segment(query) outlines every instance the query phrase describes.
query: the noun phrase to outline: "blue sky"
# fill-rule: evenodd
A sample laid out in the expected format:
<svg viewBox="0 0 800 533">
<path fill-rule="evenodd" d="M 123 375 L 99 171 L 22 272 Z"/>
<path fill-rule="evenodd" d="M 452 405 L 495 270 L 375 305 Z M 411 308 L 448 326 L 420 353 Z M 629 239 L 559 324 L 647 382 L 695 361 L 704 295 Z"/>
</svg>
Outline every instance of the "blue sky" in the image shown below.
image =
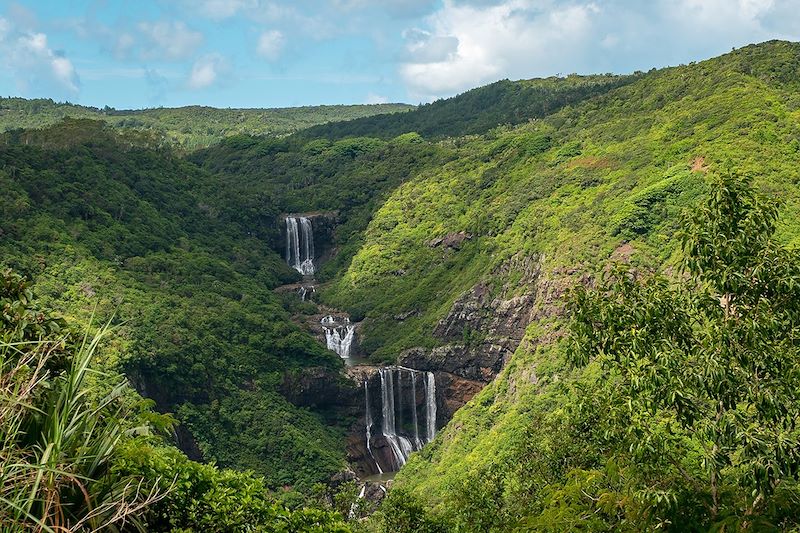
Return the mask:
<svg viewBox="0 0 800 533">
<path fill-rule="evenodd" d="M 800 0 L 243 0 L 0 0 L 0 96 L 48 97 L 87 105 L 129 108 L 198 104 L 222 107 L 276 107 L 338 103 L 425 102 L 504 78 L 518 79 L 571 73 L 626 72 L 689 62 L 721 54 L 733 48 L 774 38 L 800 40 Z"/>
</svg>

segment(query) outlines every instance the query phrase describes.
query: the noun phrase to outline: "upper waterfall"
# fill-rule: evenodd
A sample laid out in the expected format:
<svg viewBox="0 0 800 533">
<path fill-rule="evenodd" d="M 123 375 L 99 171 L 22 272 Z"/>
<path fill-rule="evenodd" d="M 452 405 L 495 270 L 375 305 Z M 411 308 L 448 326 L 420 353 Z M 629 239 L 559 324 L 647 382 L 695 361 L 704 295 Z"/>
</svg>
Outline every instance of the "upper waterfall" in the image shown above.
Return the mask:
<svg viewBox="0 0 800 533">
<path fill-rule="evenodd" d="M 315 254 L 314 247 L 313 232 L 311 220 L 307 217 L 301 216 L 286 216 L 286 262 L 301 274 L 309 276 L 315 274 L 314 258 Z"/>
</svg>

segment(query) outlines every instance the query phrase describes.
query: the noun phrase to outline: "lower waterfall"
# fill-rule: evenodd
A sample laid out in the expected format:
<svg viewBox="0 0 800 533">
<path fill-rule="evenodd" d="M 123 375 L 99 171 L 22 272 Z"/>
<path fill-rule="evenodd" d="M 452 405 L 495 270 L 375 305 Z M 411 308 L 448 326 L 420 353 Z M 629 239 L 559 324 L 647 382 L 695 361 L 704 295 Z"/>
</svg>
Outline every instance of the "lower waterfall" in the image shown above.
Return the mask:
<svg viewBox="0 0 800 533">
<path fill-rule="evenodd" d="M 433 373 L 402 367 L 395 366 L 379 368 L 381 413 L 380 435 L 386 442 L 390 451 L 390 469 L 395 472 L 406 463 L 411 453 L 420 449 L 435 437 L 436 429 L 436 393 L 435 378 Z M 369 381 L 365 381 L 367 450 L 371 457 L 375 459 L 371 445 L 373 441 L 372 430 L 374 424 L 371 410 Z M 418 390 L 425 394 L 420 403 L 417 397 Z M 384 472 L 376 459 L 379 472 Z"/>
</svg>

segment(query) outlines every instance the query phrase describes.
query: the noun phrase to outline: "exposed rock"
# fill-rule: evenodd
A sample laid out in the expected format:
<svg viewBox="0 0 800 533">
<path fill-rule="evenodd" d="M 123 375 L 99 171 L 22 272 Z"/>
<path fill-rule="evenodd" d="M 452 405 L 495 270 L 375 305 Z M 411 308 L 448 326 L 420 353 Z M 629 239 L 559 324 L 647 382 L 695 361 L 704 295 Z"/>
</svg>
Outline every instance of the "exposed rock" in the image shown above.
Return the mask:
<svg viewBox="0 0 800 533">
<path fill-rule="evenodd" d="M 465 379 L 450 373 L 440 372 L 436 374 L 437 387 L 440 389 L 439 416 L 441 419 L 449 421 L 458 410 L 470 400 L 485 386 L 485 382 Z"/>
<path fill-rule="evenodd" d="M 418 312 L 417 310 L 411 310 L 393 316 L 393 319 L 397 321 L 403 321 L 419 313 Z"/>
<path fill-rule="evenodd" d="M 341 378 L 339 372 L 325 367 L 310 367 L 295 371 L 289 371 L 284 374 L 280 389 L 284 397 L 295 405 L 303 407 L 326 406 L 340 406 L 354 411 L 358 402 L 359 390 L 351 380 Z"/>
<path fill-rule="evenodd" d="M 474 235 L 462 231 L 455 233 L 449 233 L 442 237 L 435 238 L 427 243 L 429 247 L 436 247 L 441 246 L 444 248 L 448 248 L 456 250 L 460 249 L 464 241 L 472 239 Z"/>
<path fill-rule="evenodd" d="M 446 423 L 456 411 L 473 397 L 502 370 L 524 337 L 527 326 L 534 319 L 557 312 L 555 303 L 563 293 L 563 287 L 541 282 L 541 262 L 539 257 L 530 257 L 518 254 L 505 262 L 456 300 L 447 316 L 437 324 L 433 334 L 447 344 L 432 349 L 412 348 L 401 353 L 398 360 L 401 365 L 416 369 L 434 372 L 440 396 L 439 405 L 439 419 L 441 424 Z M 445 245 L 443 239 L 431 241 L 430 245 Z M 496 286 L 497 280 L 506 280 L 502 286 Z"/>
<path fill-rule="evenodd" d="M 348 482 L 357 480 L 357 475 L 352 469 L 348 468 L 339 472 L 338 472 L 331 477 L 329 485 L 331 489 L 335 489 L 341 485 Z"/>
</svg>

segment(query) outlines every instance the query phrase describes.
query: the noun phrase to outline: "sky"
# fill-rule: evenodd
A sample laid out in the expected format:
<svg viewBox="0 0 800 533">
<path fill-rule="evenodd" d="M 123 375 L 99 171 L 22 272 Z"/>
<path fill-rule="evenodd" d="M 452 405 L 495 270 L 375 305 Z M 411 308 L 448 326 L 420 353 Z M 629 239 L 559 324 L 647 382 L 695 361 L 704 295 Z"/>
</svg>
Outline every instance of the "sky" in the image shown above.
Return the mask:
<svg viewBox="0 0 800 533">
<path fill-rule="evenodd" d="M 0 0 L 0 96 L 44 97 L 99 107 L 107 105 L 119 109 L 200 104 L 218 107 L 281 107 L 305 105 L 397 102 L 420 103 L 446 97 L 504 78 L 515 79 L 579 73 L 624 73 L 703 60 L 751 43 L 774 39 L 800 40 L 800 0 L 130 0 Z"/>
</svg>

